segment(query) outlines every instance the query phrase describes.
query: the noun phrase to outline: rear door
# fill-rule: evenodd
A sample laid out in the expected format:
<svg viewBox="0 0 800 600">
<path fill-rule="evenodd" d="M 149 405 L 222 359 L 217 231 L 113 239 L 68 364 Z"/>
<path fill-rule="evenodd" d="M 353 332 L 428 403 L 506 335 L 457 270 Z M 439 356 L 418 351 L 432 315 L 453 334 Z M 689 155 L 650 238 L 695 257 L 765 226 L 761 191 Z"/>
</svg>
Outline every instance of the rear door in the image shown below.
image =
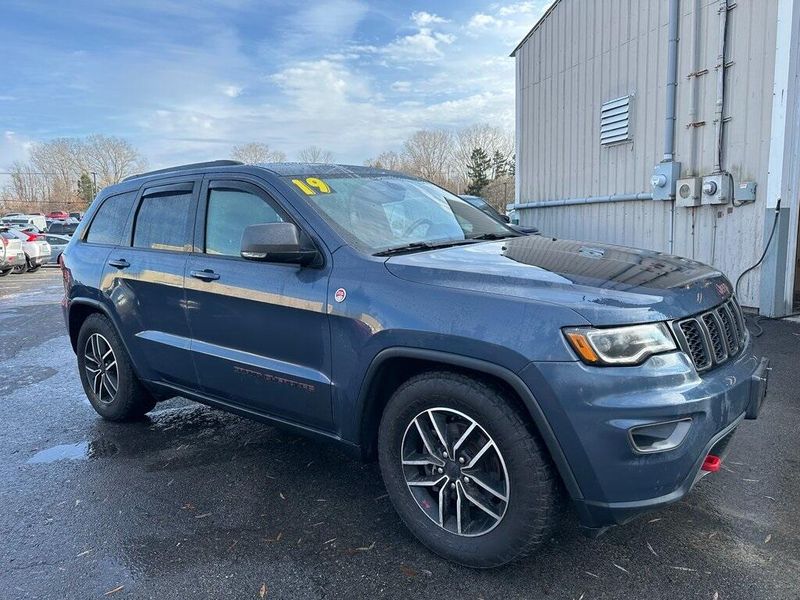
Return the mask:
<svg viewBox="0 0 800 600">
<path fill-rule="evenodd" d="M 226 177 L 206 177 L 201 193 L 195 237 L 198 248 L 188 259 L 186 280 L 187 310 L 192 337 L 193 355 L 204 391 L 218 398 L 251 410 L 322 429 L 330 429 L 332 425 L 330 370 L 330 336 L 326 307 L 326 294 L 330 260 L 321 268 L 301 268 L 295 265 L 275 264 L 244 259 L 239 255 L 242 233 L 247 225 L 291 220 L 303 228 L 297 219 L 293 219 L 257 179 Z"/>
<path fill-rule="evenodd" d="M 184 307 L 184 273 L 188 255 L 192 248 L 193 228 L 201 177 L 170 178 L 145 185 L 140 191 L 133 222 L 132 233 L 127 245 L 114 248 L 107 258 L 108 269 L 103 283 L 111 288 L 110 293 L 120 319 L 122 330 L 141 375 L 146 379 L 194 389 L 197 379 L 189 349 L 190 337 Z"/>
</svg>

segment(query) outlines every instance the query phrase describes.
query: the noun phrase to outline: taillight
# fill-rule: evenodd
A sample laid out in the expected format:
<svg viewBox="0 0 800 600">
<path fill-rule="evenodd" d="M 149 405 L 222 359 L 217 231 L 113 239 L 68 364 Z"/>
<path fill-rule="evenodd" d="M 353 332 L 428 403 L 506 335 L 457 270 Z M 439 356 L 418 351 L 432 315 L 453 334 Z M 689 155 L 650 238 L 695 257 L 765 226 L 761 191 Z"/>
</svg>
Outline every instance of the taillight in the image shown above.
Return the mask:
<svg viewBox="0 0 800 600">
<path fill-rule="evenodd" d="M 35 241 L 40 237 L 36 234 L 29 234 L 27 240 L 28 242 Z"/>
<path fill-rule="evenodd" d="M 4 247 L 8 246 L 9 241 L 5 238 L 0 238 Z"/>
</svg>

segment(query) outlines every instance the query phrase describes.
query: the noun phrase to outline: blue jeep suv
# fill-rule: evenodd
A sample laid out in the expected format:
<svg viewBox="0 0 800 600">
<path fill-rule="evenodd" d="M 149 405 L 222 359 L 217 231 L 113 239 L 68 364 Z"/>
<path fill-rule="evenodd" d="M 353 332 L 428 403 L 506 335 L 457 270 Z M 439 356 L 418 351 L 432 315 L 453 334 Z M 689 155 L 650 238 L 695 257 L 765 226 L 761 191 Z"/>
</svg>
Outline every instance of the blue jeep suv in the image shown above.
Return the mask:
<svg viewBox="0 0 800 600">
<path fill-rule="evenodd" d="M 744 317 L 723 274 L 695 261 L 649 251 L 520 234 L 433 183 L 393 172 L 361 167 L 312 164 L 249 165 L 218 160 L 137 175 L 100 192 L 63 254 L 64 314 L 86 396 L 102 418 L 118 421 L 140 418 L 161 400 L 178 396 L 338 442 L 364 458 L 377 457 L 388 493 L 402 520 L 422 543 L 445 558 L 474 567 L 497 566 L 530 552 L 548 536 L 561 508 L 571 503 L 583 528 L 591 534 L 683 497 L 701 475 L 716 469 L 733 432 L 743 419 L 757 417 L 766 388 L 768 361 L 754 357 Z"/>
</svg>

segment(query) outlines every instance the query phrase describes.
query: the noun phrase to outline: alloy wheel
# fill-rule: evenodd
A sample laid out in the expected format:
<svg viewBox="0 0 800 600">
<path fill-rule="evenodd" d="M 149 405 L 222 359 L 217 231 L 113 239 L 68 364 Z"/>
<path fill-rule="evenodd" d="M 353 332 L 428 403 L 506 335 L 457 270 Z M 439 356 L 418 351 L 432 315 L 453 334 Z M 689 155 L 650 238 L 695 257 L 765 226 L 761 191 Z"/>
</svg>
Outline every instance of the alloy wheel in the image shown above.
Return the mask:
<svg viewBox="0 0 800 600">
<path fill-rule="evenodd" d="M 84 353 L 84 366 L 89 384 L 97 400 L 105 404 L 111 403 L 115 398 L 119 383 L 119 377 L 117 361 L 112 348 L 107 339 L 99 333 L 92 333 L 87 340 Z"/>
<path fill-rule="evenodd" d="M 502 520 L 508 507 L 510 490 L 510 480 L 503 457 L 497 444 L 478 422 L 461 412 L 441 406 L 420 412 L 405 429 L 401 447 L 402 469 L 407 486 L 420 509 L 438 526 L 453 534 L 470 537 L 483 535 L 495 528 Z"/>
</svg>

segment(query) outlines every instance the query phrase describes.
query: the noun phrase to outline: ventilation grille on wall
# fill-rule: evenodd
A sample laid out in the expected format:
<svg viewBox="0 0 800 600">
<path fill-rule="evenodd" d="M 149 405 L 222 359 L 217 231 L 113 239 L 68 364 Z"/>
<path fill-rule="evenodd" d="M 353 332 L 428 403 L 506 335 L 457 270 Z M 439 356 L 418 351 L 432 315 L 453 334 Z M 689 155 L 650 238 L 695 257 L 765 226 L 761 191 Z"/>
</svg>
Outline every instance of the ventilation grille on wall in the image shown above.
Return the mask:
<svg viewBox="0 0 800 600">
<path fill-rule="evenodd" d="M 632 99 L 632 95 L 608 101 L 602 104 L 601 109 L 601 133 L 600 137 L 601 145 L 608 145 L 630 140 L 630 110 Z"/>
</svg>

